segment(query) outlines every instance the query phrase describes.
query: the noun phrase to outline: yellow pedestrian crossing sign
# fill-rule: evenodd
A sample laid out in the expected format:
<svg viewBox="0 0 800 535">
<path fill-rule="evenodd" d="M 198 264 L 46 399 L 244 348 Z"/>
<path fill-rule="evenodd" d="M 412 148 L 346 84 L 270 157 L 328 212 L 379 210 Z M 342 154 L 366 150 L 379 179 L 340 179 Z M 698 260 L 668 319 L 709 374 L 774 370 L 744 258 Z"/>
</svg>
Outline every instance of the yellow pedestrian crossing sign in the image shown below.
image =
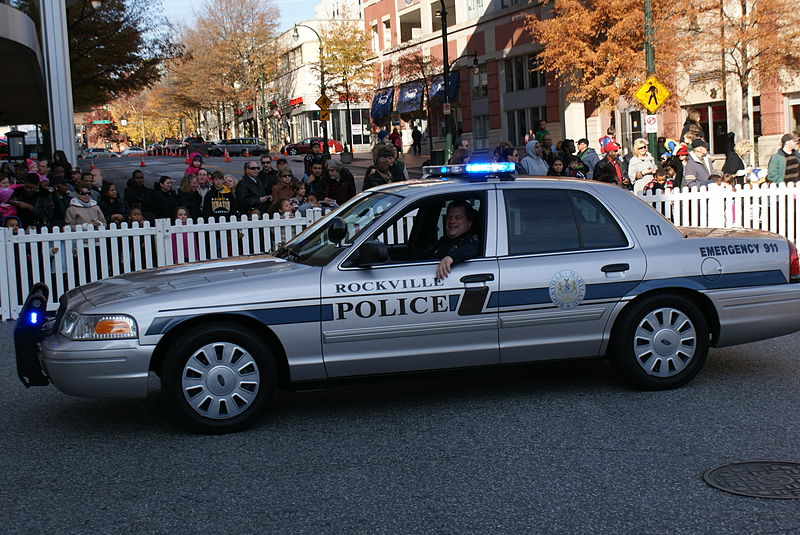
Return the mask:
<svg viewBox="0 0 800 535">
<path fill-rule="evenodd" d="M 650 76 L 634 94 L 635 98 L 652 114 L 661 106 L 671 93 L 657 80 L 655 76 Z"/>
<path fill-rule="evenodd" d="M 332 102 L 325 94 L 323 94 L 316 100 L 315 104 L 322 110 L 328 110 Z"/>
</svg>

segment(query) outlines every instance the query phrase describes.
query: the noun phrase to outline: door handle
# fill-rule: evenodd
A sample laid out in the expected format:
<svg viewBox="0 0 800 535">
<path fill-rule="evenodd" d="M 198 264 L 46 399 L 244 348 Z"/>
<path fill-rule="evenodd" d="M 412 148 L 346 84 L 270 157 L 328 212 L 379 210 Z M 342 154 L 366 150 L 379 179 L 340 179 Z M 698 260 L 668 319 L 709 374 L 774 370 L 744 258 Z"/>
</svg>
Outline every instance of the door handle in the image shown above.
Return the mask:
<svg viewBox="0 0 800 535">
<path fill-rule="evenodd" d="M 460 281 L 465 284 L 472 283 L 476 283 L 492 281 L 494 280 L 494 274 L 490 273 L 483 274 L 478 274 L 466 275 L 461 277 Z"/>
<path fill-rule="evenodd" d="M 602 267 L 601 271 L 605 273 L 618 272 L 626 271 L 630 269 L 629 264 L 625 263 L 620 263 L 616 264 L 609 264 Z"/>
</svg>

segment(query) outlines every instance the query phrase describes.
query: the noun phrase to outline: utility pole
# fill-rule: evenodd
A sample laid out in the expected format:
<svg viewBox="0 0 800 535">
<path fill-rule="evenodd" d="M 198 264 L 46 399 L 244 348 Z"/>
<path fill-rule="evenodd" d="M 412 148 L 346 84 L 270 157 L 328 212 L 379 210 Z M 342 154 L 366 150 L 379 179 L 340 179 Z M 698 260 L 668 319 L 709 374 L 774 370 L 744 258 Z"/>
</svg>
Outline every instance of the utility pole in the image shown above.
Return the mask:
<svg viewBox="0 0 800 535">
<path fill-rule="evenodd" d="M 303 24 L 295 24 L 293 35 L 295 39 L 299 39 L 298 27 L 303 27 L 312 31 L 316 36 L 319 42 L 320 81 L 320 97 L 325 96 L 326 90 L 324 72 L 324 54 L 323 41 L 321 35 L 313 27 Z M 320 121 L 323 134 L 323 153 L 325 159 L 330 159 L 330 150 L 328 144 L 328 123 L 326 119 L 325 121 Z"/>
<path fill-rule="evenodd" d="M 648 78 L 655 74 L 655 52 L 653 42 L 653 29 L 652 0 L 645 0 L 644 6 L 645 26 L 645 44 L 644 42 L 647 76 Z M 649 152 L 657 162 L 658 157 L 657 152 L 657 133 L 648 133 L 648 140 Z"/>
</svg>

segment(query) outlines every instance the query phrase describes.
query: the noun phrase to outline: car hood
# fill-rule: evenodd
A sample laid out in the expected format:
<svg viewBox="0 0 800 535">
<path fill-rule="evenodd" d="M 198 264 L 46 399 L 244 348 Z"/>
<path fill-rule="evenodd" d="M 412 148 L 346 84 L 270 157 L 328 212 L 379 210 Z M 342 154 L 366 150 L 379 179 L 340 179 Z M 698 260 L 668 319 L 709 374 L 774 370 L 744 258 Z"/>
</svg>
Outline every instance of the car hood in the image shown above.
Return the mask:
<svg viewBox="0 0 800 535">
<path fill-rule="evenodd" d="M 163 309 L 207 305 L 218 305 L 262 301 L 266 300 L 261 290 L 269 290 L 270 300 L 285 298 L 282 294 L 289 289 L 297 290 L 299 281 L 289 280 L 302 277 L 307 285 L 313 280 L 319 281 L 318 268 L 293 263 L 268 255 L 259 255 L 200 262 L 147 270 L 113 277 L 80 287 L 85 299 L 97 308 L 112 305 L 118 309 L 123 305 L 134 307 L 144 306 L 153 309 Z"/>
</svg>

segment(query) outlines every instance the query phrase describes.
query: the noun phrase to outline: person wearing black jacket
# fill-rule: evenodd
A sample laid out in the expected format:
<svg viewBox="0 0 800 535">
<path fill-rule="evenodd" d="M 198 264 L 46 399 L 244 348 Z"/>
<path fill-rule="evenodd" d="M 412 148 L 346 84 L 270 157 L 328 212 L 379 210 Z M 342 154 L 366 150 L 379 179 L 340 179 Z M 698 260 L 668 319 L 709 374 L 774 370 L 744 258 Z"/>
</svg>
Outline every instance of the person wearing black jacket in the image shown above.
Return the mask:
<svg viewBox="0 0 800 535">
<path fill-rule="evenodd" d="M 164 175 L 156 182 L 153 198 L 152 212 L 157 219 L 163 218 L 172 219 L 178 206 L 177 201 L 177 197 L 172 188 L 173 182 L 171 177 Z"/>
<path fill-rule="evenodd" d="M 53 226 L 64 227 L 66 212 L 70 204 L 71 198 L 69 194 L 66 179 L 62 177 L 61 178 L 55 177 L 50 183 L 53 189 L 50 195 L 53 206 L 51 223 Z"/>
<path fill-rule="evenodd" d="M 203 199 L 203 203 L 202 216 L 207 219 L 212 217 L 219 221 L 219 218 L 224 217 L 229 218 L 237 214 L 237 207 L 235 194 L 229 187 L 224 184 L 224 174 L 219 171 L 215 171 L 212 175 L 212 184 L 210 188 Z"/>
<path fill-rule="evenodd" d="M 621 187 L 624 187 L 623 180 L 623 175 L 618 158 L 620 149 L 619 145 L 614 142 L 609 142 L 606 147 L 605 157 L 600 160 L 595 166 L 593 173 L 593 179 L 598 181 L 616 184 Z"/>
<path fill-rule="evenodd" d="M 453 265 L 480 255 L 480 239 L 477 233 L 471 229 L 478 214 L 470 204 L 461 200 L 454 200 L 448 205 L 445 217 L 445 233 L 436 243 L 432 252 L 433 257 L 440 260 L 436 272 L 436 278 L 442 280 L 450 274 Z"/>
<path fill-rule="evenodd" d="M 139 208 L 145 211 L 151 211 L 153 204 L 153 190 L 144 185 L 144 173 L 140 170 L 133 171 L 131 179 L 128 180 L 126 188 L 124 192 L 124 200 L 130 208 Z"/>
<path fill-rule="evenodd" d="M 320 200 L 325 199 L 332 199 L 339 205 L 341 205 L 356 195 L 355 181 L 351 172 L 343 166 L 341 162 L 337 160 L 329 160 L 327 163 L 328 174 L 322 178 L 318 190 L 318 197 Z"/>
<path fill-rule="evenodd" d="M 40 188 L 40 178 L 38 174 L 34 173 L 28 173 L 22 187 L 15 190 L 8 203 L 16 207 L 22 230 L 31 227 L 41 228 L 49 226 L 52 218 L 53 210 L 52 200 L 49 192 L 43 192 Z"/>
<path fill-rule="evenodd" d="M 194 221 L 201 217 L 203 197 L 198 190 L 198 181 L 196 175 L 188 174 L 183 178 L 179 187 L 179 191 L 177 195 L 177 204 L 187 209 L 189 217 Z"/>
<path fill-rule="evenodd" d="M 254 209 L 258 210 L 262 215 L 267 212 L 271 198 L 270 192 L 266 188 L 266 184 L 257 178 L 260 168 L 258 161 L 247 161 L 244 166 L 244 175 L 235 188 L 235 192 L 237 203 L 243 215 L 247 215 Z"/>
</svg>

